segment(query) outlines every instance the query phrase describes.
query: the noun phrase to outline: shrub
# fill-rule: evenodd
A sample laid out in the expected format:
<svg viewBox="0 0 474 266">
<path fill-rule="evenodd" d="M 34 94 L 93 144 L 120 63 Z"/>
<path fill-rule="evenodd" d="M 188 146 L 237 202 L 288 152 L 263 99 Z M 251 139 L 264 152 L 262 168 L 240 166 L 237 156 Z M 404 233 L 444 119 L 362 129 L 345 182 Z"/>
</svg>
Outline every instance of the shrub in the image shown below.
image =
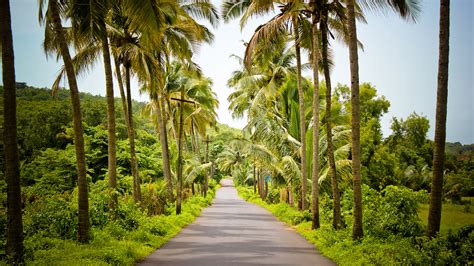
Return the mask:
<svg viewBox="0 0 474 266">
<path fill-rule="evenodd" d="M 70 197 L 66 194 L 64 195 L 58 195 L 40 199 L 27 206 L 25 209 L 24 222 L 24 228 L 26 236 L 29 236 L 40 233 L 45 237 L 52 237 L 64 239 L 75 239 L 77 234 L 77 210 L 75 206 L 71 204 Z"/>
<path fill-rule="evenodd" d="M 277 189 L 269 189 L 269 190 L 265 199 L 265 201 L 269 204 L 276 204 L 280 203 L 280 191 Z"/>
<path fill-rule="evenodd" d="M 426 263 L 426 264 L 437 265 L 470 265 L 474 260 L 474 225 L 469 225 L 455 231 L 449 231 L 447 235 L 438 237 L 431 239 L 427 237 L 420 237 L 415 240 L 416 245 L 422 254 Z"/>
</svg>

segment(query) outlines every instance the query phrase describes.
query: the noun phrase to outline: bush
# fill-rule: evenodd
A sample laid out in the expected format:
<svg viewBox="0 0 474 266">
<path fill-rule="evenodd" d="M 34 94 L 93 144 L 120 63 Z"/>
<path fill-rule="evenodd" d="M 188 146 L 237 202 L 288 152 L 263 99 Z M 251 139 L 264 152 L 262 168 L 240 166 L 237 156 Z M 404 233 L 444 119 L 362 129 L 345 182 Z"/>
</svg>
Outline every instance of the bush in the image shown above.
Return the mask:
<svg viewBox="0 0 474 266">
<path fill-rule="evenodd" d="M 423 256 L 426 264 L 437 265 L 470 265 L 474 260 L 474 225 L 470 225 L 455 231 L 449 231 L 446 236 L 439 236 L 436 238 L 430 239 L 427 237 L 421 237 L 416 239 L 416 244 Z"/>
<path fill-rule="evenodd" d="M 265 201 L 269 204 L 276 204 L 280 203 L 280 191 L 277 189 L 269 189 L 269 190 L 265 199 Z"/>
<path fill-rule="evenodd" d="M 71 204 L 70 196 L 67 194 L 56 196 L 50 196 L 46 198 L 40 199 L 27 206 L 25 209 L 24 220 L 24 228 L 26 237 L 36 234 L 40 234 L 46 237 L 65 239 L 75 239 L 77 234 L 77 210 L 76 206 Z"/>
<path fill-rule="evenodd" d="M 387 186 L 383 191 L 379 192 L 365 185 L 362 190 L 363 194 L 363 223 L 367 234 L 375 237 L 384 238 L 394 235 L 404 236 L 402 237 L 418 236 L 423 233 L 423 228 L 418 216 L 418 206 L 420 202 L 425 202 L 428 196 L 426 191 L 420 191 L 416 192 L 408 188 L 395 186 Z M 343 212 L 352 215 L 353 198 L 353 194 L 352 190 L 348 190 L 342 197 Z"/>
</svg>

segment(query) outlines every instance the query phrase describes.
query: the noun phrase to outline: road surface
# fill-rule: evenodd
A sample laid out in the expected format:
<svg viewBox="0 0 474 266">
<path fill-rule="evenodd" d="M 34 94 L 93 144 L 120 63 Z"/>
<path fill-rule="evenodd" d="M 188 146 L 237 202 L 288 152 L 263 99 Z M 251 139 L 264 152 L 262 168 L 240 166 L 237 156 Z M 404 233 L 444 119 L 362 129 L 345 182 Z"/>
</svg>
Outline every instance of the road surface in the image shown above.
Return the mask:
<svg viewBox="0 0 474 266">
<path fill-rule="evenodd" d="M 189 265 L 195 266 L 254 265 L 335 265 L 332 261 L 323 256 L 306 240 L 285 224 L 279 221 L 266 210 L 256 205 L 239 198 L 231 180 L 223 180 L 223 186 L 217 191 L 215 200 L 211 206 L 205 209 L 197 219 L 159 249 L 143 260 L 139 265 Z"/>
</svg>

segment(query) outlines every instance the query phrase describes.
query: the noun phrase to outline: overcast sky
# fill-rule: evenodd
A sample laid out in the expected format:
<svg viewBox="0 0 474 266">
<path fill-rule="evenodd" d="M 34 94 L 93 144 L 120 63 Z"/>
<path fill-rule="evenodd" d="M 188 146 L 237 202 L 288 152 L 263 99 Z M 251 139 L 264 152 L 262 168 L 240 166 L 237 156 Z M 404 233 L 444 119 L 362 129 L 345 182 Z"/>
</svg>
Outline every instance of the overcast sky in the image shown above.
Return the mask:
<svg viewBox="0 0 474 266">
<path fill-rule="evenodd" d="M 382 119 L 382 127 L 385 137 L 390 133 L 390 124 L 392 117 L 405 118 L 413 112 L 429 117 L 431 129 L 428 137 L 433 138 L 436 97 L 437 64 L 438 56 L 439 0 L 423 0 L 422 11 L 416 24 L 406 22 L 391 13 L 384 15 L 366 14 L 368 25 L 358 25 L 358 37 L 364 43 L 365 51 L 359 53 L 360 82 L 370 82 L 377 88 L 379 95 L 383 95 L 392 103 L 389 112 Z M 474 143 L 474 94 L 473 90 L 474 78 L 473 66 L 474 58 L 473 50 L 474 0 L 457 0 L 451 2 L 451 28 L 447 135 L 447 141 L 459 141 L 463 143 Z M 42 47 L 43 29 L 38 25 L 36 0 L 11 0 L 15 54 L 16 80 L 38 87 L 50 87 L 61 64 L 57 63 L 54 58 L 46 59 Z M 215 91 L 219 97 L 220 105 L 218 112 L 220 122 L 239 128 L 243 128 L 245 121 L 233 121 L 228 110 L 227 96 L 232 92 L 225 84 L 233 71 L 239 68 L 237 61 L 228 57 L 232 54 L 243 55 L 244 50 L 243 41 L 248 41 L 255 28 L 268 18 L 261 18 L 252 21 L 241 31 L 237 20 L 227 24 L 221 23 L 217 29 L 212 29 L 216 39 L 212 45 L 203 45 L 194 59 L 202 68 L 205 74 L 213 79 Z M 346 47 L 334 41 L 335 67 L 332 73 L 333 84 L 350 84 L 348 52 Z M 102 64 L 98 62 L 92 72 L 79 78 L 80 91 L 105 95 L 105 84 Z M 138 93 L 138 84 L 134 84 L 133 97 L 144 102 L 147 97 Z M 220 7 L 220 2 L 213 0 L 214 4 Z"/>
</svg>

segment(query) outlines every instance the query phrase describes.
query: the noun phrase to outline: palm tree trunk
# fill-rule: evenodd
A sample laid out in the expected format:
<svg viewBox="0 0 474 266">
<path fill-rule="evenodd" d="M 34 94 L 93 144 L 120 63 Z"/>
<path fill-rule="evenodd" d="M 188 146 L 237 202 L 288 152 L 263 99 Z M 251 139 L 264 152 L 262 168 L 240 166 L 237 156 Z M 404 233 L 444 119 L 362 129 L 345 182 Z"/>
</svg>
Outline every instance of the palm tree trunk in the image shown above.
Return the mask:
<svg viewBox="0 0 474 266">
<path fill-rule="evenodd" d="M 268 194 L 268 189 L 269 189 L 268 185 L 268 181 L 265 180 L 265 177 L 264 180 L 264 187 L 265 185 L 264 194 L 264 198 L 265 200 Z"/>
<path fill-rule="evenodd" d="M 294 203 L 293 190 L 291 183 L 291 181 L 288 185 L 288 199 L 290 207 L 294 207 Z"/>
<path fill-rule="evenodd" d="M 171 130 L 173 134 L 173 136 L 177 143 L 178 136 L 178 133 L 177 133 L 175 125 L 174 116 L 172 113 L 171 104 L 168 104 L 168 111 L 170 120 Z M 165 101 L 163 96 L 162 104 L 163 110 L 163 114 L 165 114 Z"/>
<path fill-rule="evenodd" d="M 178 181 L 177 188 L 177 194 L 176 213 L 177 215 L 181 213 L 182 190 L 182 169 L 183 165 L 182 154 L 182 140 L 184 131 L 183 124 L 183 116 L 184 94 L 184 87 L 182 87 L 181 90 L 181 100 L 179 109 L 180 109 L 179 119 L 178 146 L 178 162 L 177 177 Z"/>
<path fill-rule="evenodd" d="M 446 125 L 447 109 L 448 83 L 449 50 L 450 18 L 450 0 L 441 0 L 440 5 L 440 21 L 439 44 L 438 80 L 437 95 L 436 120 L 435 131 L 433 165 L 433 172 L 431 190 L 427 235 L 433 238 L 439 231 L 440 227 L 442 203 L 442 191 L 445 154 Z"/>
<path fill-rule="evenodd" d="M 126 90 L 127 96 L 126 94 L 127 106 L 127 116 L 126 118 L 128 126 L 127 130 L 128 134 L 130 150 L 131 160 L 131 174 L 132 172 L 134 198 L 135 202 L 140 202 L 142 199 L 141 190 L 140 183 L 141 185 L 140 179 L 137 160 L 136 156 L 135 143 L 135 130 L 133 118 L 131 91 L 131 86 L 130 81 L 131 83 L 130 70 L 130 65 L 127 64 L 125 67 L 126 75 Z"/>
<path fill-rule="evenodd" d="M 302 196 L 302 200 L 301 209 L 304 210 L 306 209 L 306 202 L 305 198 L 306 192 L 307 167 L 306 158 L 306 130 L 305 113 L 304 94 L 302 86 L 301 67 L 301 61 L 300 46 L 299 41 L 300 41 L 298 29 L 298 20 L 296 17 L 293 22 L 294 26 L 295 48 L 296 52 L 297 74 L 297 87 L 299 100 L 300 122 L 300 128 L 301 152 L 301 164 L 302 186 L 301 190 Z"/>
<path fill-rule="evenodd" d="M 102 50 L 104 65 L 106 84 L 107 112 L 107 120 L 108 142 L 108 172 L 109 186 L 112 191 L 112 201 L 111 206 L 113 210 L 118 203 L 117 195 L 115 192 L 117 186 L 116 147 L 116 134 L 115 111 L 115 103 L 113 87 L 113 78 L 112 74 L 110 52 L 107 35 L 103 34 L 101 37 Z M 105 23 L 103 26 L 105 30 Z"/>
<path fill-rule="evenodd" d="M 63 59 L 69 84 L 71 95 L 71 99 L 73 111 L 73 118 L 74 140 L 77 164 L 78 184 L 78 242 L 87 242 L 89 239 L 89 223 L 88 200 L 88 190 L 86 174 L 86 168 L 82 122 L 79 93 L 74 69 L 60 18 L 57 4 L 57 0 L 50 0 L 48 11 L 50 12 L 53 26 L 59 46 L 61 55 Z"/>
<path fill-rule="evenodd" d="M 168 200 L 171 202 L 174 200 L 173 191 L 173 187 L 171 174 L 170 167 L 169 153 L 167 136 L 166 127 L 166 122 L 163 118 L 162 105 L 163 101 L 161 100 L 162 96 L 158 96 L 158 99 L 155 99 L 156 110 L 160 142 L 162 151 L 163 169 L 163 173 L 166 181 L 167 195 Z"/>
<path fill-rule="evenodd" d="M 333 226 L 336 230 L 342 227 L 341 209 L 340 202 L 340 194 L 338 186 L 337 177 L 337 173 L 334 154 L 334 150 L 332 134 L 332 118 L 331 114 L 332 98 L 331 91 L 332 91 L 330 74 L 329 70 L 328 55 L 328 27 L 327 23 L 328 11 L 326 7 L 323 12 L 323 20 L 321 23 L 322 45 L 322 56 L 326 87 L 326 125 L 327 147 L 327 154 L 329 162 L 330 170 L 329 172 L 331 177 L 331 185 L 333 196 Z"/>
<path fill-rule="evenodd" d="M 257 191 L 260 196 L 261 196 L 261 189 L 260 176 L 258 168 L 257 171 Z"/>
<path fill-rule="evenodd" d="M 254 158 L 253 173 L 253 189 L 255 195 L 256 192 L 256 171 L 255 160 Z"/>
<path fill-rule="evenodd" d="M 12 258 L 14 264 L 22 264 L 24 251 L 23 246 L 23 231 L 21 201 L 21 193 L 19 163 L 19 154 L 17 140 L 16 101 L 16 88 L 14 58 L 14 53 L 11 23 L 10 5 L 9 0 L 0 0 L 0 32 L 2 47 L 2 71 L 4 88 L 3 89 L 4 113 L 4 136 L 5 166 L 5 177 L 7 184 L 7 243 L 6 247 L 7 255 Z"/>
<path fill-rule="evenodd" d="M 313 83 L 314 87 L 313 92 L 313 101 L 312 105 L 313 119 L 313 147 L 312 170 L 312 229 L 316 229 L 320 227 L 319 210 L 319 188 L 318 184 L 319 180 L 319 72 L 318 74 L 319 66 L 319 43 L 317 23 L 318 23 L 318 18 L 315 9 L 314 11 L 312 21 L 312 42 L 313 48 L 312 52 L 313 74 Z M 312 0 L 311 4 L 316 8 L 316 4 L 315 0 Z"/>
<path fill-rule="evenodd" d="M 205 176 L 203 192 L 205 198 L 207 195 L 207 193 L 209 181 L 209 177 L 210 171 L 209 171 L 207 172 L 206 172 Z M 208 163 L 209 159 L 209 155 L 208 157 L 209 151 L 209 138 L 210 137 L 206 136 L 206 144 L 205 159 L 205 163 Z M 212 166 L 210 167 L 212 168 Z M 212 169 L 210 170 L 212 171 Z"/>
<path fill-rule="evenodd" d="M 129 125 L 128 124 L 128 114 L 127 101 L 126 96 L 124 91 L 122 74 L 120 68 L 120 64 L 118 59 L 114 55 L 114 63 L 116 74 L 118 84 L 120 93 L 122 106 L 124 115 L 124 119 L 128 130 Z"/>
<path fill-rule="evenodd" d="M 349 44 L 350 70 L 351 74 L 351 103 L 352 111 L 351 115 L 352 117 L 351 121 L 352 133 L 352 171 L 353 179 L 354 201 L 353 228 L 352 239 L 358 239 L 363 237 L 362 216 L 362 199 L 361 182 L 360 149 L 360 117 L 359 94 L 359 74 L 358 55 L 357 36 L 355 16 L 355 0 L 347 0 L 348 18 Z"/>
</svg>

